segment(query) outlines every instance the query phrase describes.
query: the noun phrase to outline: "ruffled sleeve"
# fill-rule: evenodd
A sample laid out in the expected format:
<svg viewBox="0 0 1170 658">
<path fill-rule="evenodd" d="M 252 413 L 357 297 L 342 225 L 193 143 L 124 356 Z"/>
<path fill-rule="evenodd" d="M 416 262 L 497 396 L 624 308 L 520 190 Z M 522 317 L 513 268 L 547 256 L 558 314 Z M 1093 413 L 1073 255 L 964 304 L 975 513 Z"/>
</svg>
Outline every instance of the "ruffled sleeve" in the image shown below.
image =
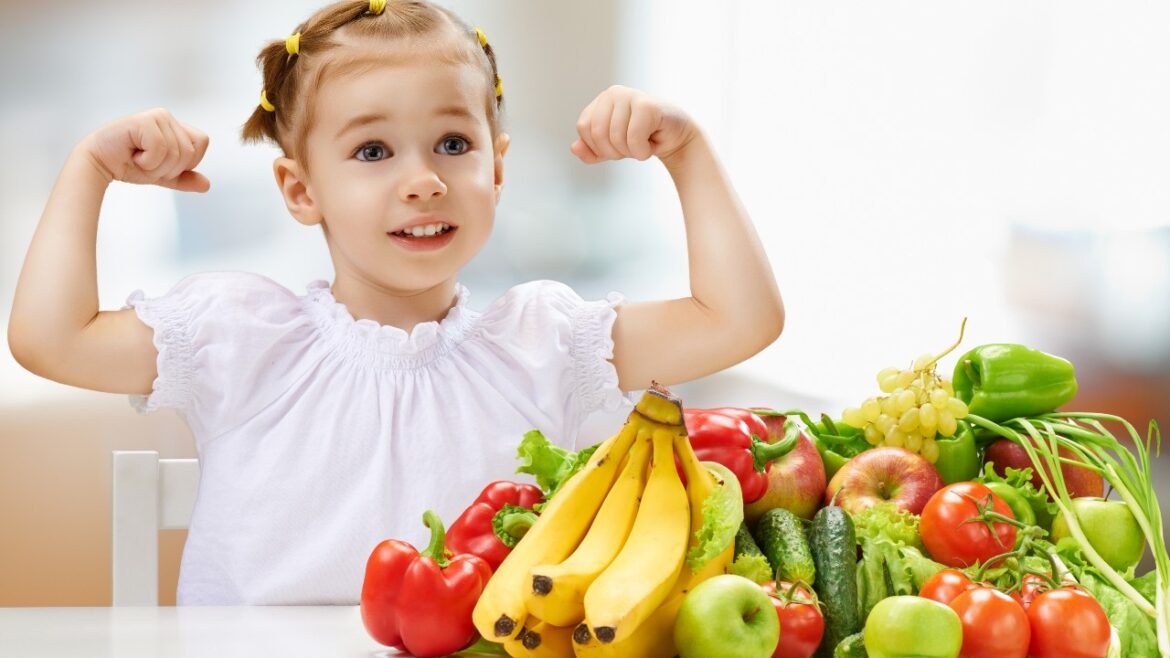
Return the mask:
<svg viewBox="0 0 1170 658">
<path fill-rule="evenodd" d="M 611 292 L 602 300 L 585 300 L 567 285 L 556 281 L 538 280 L 515 286 L 485 311 L 481 326 L 490 338 L 522 359 L 524 376 L 530 381 L 532 399 L 541 401 L 550 416 L 559 417 L 563 430 L 557 441 L 567 446 L 577 446 L 579 434 L 590 416 L 598 412 L 615 412 L 628 405 L 628 400 L 618 386 L 618 374 L 612 362 L 614 350 L 612 331 L 616 316 L 616 308 L 626 300 L 620 293 Z"/>
<path fill-rule="evenodd" d="M 158 352 L 157 375 L 150 395 L 130 395 L 130 403 L 139 413 L 144 414 L 171 407 L 185 416 L 198 436 L 210 436 L 243 419 L 272 398 L 274 382 L 289 376 L 299 345 L 305 345 L 312 328 L 303 318 L 298 298 L 283 286 L 260 275 L 236 272 L 217 272 L 189 275 L 162 296 L 149 298 L 139 289 L 128 297 L 125 309 L 133 308 L 140 319 L 154 330 L 153 342 Z"/>
</svg>

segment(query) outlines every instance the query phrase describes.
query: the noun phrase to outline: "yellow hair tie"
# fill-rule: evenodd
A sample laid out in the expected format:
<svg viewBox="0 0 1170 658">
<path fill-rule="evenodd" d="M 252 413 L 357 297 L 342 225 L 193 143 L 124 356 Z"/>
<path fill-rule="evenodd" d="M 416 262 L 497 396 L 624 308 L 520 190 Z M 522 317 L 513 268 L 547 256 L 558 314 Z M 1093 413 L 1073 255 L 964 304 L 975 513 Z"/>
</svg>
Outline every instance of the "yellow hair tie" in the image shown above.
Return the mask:
<svg viewBox="0 0 1170 658">
<path fill-rule="evenodd" d="M 476 26 L 475 30 L 478 40 L 480 47 L 484 47 L 488 44 L 488 40 L 483 30 Z"/>
<path fill-rule="evenodd" d="M 299 52 L 299 42 L 301 35 L 300 31 L 286 38 L 286 49 L 289 55 L 297 55 Z"/>
<path fill-rule="evenodd" d="M 275 112 L 275 107 L 266 99 L 266 90 L 262 90 L 261 99 L 260 105 L 263 109 L 269 112 Z"/>
<path fill-rule="evenodd" d="M 386 0 L 370 0 L 369 5 L 369 13 L 376 15 L 381 15 L 383 12 L 386 5 Z"/>
<path fill-rule="evenodd" d="M 495 96 L 498 97 L 502 96 L 502 78 L 497 74 L 496 79 Z"/>
</svg>

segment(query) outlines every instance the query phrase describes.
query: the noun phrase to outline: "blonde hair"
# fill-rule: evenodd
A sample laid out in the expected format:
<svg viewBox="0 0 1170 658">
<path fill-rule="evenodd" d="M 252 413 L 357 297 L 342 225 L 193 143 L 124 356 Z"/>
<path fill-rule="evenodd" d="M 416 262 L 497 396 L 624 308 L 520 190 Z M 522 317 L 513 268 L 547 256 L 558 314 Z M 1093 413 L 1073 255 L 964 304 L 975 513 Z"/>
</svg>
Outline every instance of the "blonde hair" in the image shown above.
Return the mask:
<svg viewBox="0 0 1170 658">
<path fill-rule="evenodd" d="M 260 52 L 255 61 L 263 74 L 266 99 L 276 110 L 270 111 L 258 105 L 242 127 L 241 134 L 243 143 L 271 142 L 282 149 L 286 157 L 298 160 L 307 172 L 309 165 L 305 145 L 313 118 L 317 91 L 326 72 L 334 69 L 339 73 L 370 68 L 370 62 L 354 49 L 416 37 L 449 34 L 456 37 L 457 48 L 442 54 L 445 61 L 479 66 L 484 71 L 487 116 L 493 140 L 499 133 L 503 99 L 502 93 L 497 94 L 498 74 L 495 55 L 490 43 L 482 43 L 476 31 L 450 10 L 423 0 L 392 0 L 380 14 L 371 13 L 369 0 L 343 0 L 320 9 L 293 31 L 300 34 L 297 54 L 290 54 L 283 39 L 270 41 Z"/>
</svg>

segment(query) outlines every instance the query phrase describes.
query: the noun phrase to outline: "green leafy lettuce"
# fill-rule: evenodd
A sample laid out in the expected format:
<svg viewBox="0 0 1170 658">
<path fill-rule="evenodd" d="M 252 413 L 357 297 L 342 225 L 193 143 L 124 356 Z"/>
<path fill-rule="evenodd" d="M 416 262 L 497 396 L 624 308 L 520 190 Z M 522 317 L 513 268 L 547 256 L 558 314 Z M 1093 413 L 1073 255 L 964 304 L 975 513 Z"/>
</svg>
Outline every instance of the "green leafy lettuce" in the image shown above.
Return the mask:
<svg viewBox="0 0 1170 658">
<path fill-rule="evenodd" d="M 1016 489 L 1025 499 L 1036 514 L 1037 525 L 1043 528 L 1049 528 L 1059 509 L 1053 500 L 1043 491 L 1037 489 L 1032 483 L 1033 469 L 1029 467 L 1019 469 L 1008 467 L 1004 468 L 1005 476 L 1000 476 L 993 468 L 993 464 L 989 462 L 984 465 L 984 473 L 973 481 L 981 483 L 994 482 L 1004 483 Z"/>
<path fill-rule="evenodd" d="M 537 429 L 525 433 L 517 450 L 517 458 L 522 461 L 516 472 L 534 475 L 538 486 L 545 492 L 546 501 L 551 498 L 569 478 L 584 466 L 600 444 L 595 445 L 578 452 L 569 451 L 553 444 Z"/>
<path fill-rule="evenodd" d="M 853 516 L 857 541 L 862 553 L 856 576 L 863 617 L 867 617 L 869 613 L 879 601 L 889 596 L 917 594 L 927 579 L 946 567 L 924 556 L 919 529 L 919 516 L 897 508 L 893 503 L 880 503 Z"/>
<path fill-rule="evenodd" d="M 873 539 L 884 537 L 920 550 L 924 550 L 919 531 L 919 516 L 900 508 L 891 501 L 882 501 L 852 517 L 857 536 Z"/>
<path fill-rule="evenodd" d="M 1079 547 L 1061 542 L 1057 547 L 1060 559 L 1082 586 L 1098 601 L 1118 635 L 1121 656 L 1159 656 L 1155 619 L 1142 612 L 1134 602 L 1111 585 L 1107 579 L 1094 567 L 1087 560 Z M 1142 590 L 1147 587 L 1141 578 L 1131 581 L 1145 597 L 1153 594 L 1153 587 L 1147 592 Z"/>
<path fill-rule="evenodd" d="M 702 525 L 697 532 L 695 540 L 687 555 L 687 566 L 694 571 L 699 570 L 706 562 L 720 554 L 733 544 L 737 532 L 743 520 L 743 506 L 742 491 L 737 478 L 729 469 L 715 462 L 702 462 L 704 466 L 716 477 L 718 484 L 705 500 L 702 509 Z"/>
<path fill-rule="evenodd" d="M 754 554 L 750 555 L 745 553 L 736 558 L 727 568 L 728 573 L 745 577 L 757 583 L 763 583 L 774 580 L 775 576 L 772 568 L 763 554 Z"/>
</svg>

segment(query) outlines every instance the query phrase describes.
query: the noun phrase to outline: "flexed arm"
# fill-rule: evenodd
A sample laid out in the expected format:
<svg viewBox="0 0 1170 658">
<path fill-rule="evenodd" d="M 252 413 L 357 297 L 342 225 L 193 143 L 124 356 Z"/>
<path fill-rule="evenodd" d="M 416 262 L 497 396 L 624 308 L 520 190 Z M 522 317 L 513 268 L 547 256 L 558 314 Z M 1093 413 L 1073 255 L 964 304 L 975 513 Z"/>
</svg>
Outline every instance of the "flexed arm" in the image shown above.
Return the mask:
<svg viewBox="0 0 1170 658">
<path fill-rule="evenodd" d="M 166 110 L 156 109 L 126 117 L 107 124 L 81 141 L 71 152 L 58 177 L 35 232 L 18 281 L 8 329 L 9 347 L 17 361 L 32 373 L 63 383 L 95 390 L 122 393 L 149 393 L 156 375 L 156 357 L 152 330 L 140 321 L 133 310 L 100 312 L 96 276 L 96 236 L 100 209 L 106 189 L 113 180 L 154 184 L 182 191 L 207 191 L 210 182 L 201 174 L 191 171 L 204 155 L 208 142 L 206 134 L 177 122 Z"/>
<path fill-rule="evenodd" d="M 630 157 L 643 161 L 654 155 L 664 163 L 674 182 L 681 202 L 687 239 L 691 297 L 620 305 L 614 327 L 614 363 L 622 390 L 646 389 L 652 380 L 668 385 L 692 380 L 742 362 L 772 343 L 782 332 L 785 310 L 768 258 L 751 221 L 705 135 L 689 116 L 679 109 L 631 88 L 614 86 L 602 93 L 582 112 L 577 125 L 579 138 L 570 149 L 587 164 Z"/>
</svg>

